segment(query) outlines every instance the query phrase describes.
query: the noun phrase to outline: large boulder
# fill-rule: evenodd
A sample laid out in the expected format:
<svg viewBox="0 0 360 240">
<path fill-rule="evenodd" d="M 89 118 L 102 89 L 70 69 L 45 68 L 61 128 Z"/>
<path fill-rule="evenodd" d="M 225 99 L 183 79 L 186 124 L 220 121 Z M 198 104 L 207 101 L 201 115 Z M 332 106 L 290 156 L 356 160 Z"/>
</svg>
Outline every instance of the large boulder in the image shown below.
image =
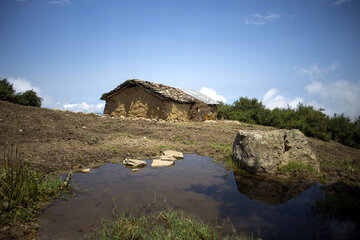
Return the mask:
<svg viewBox="0 0 360 240">
<path fill-rule="evenodd" d="M 233 145 L 233 160 L 239 163 L 243 169 L 251 173 L 263 173 L 272 175 L 277 173 L 279 167 L 286 165 L 290 162 L 293 161 L 301 162 L 310 166 L 319 172 L 320 165 L 305 135 L 299 130 L 294 129 L 292 130 L 282 130 L 262 131 L 258 130 L 246 131 L 239 131 Z"/>
</svg>

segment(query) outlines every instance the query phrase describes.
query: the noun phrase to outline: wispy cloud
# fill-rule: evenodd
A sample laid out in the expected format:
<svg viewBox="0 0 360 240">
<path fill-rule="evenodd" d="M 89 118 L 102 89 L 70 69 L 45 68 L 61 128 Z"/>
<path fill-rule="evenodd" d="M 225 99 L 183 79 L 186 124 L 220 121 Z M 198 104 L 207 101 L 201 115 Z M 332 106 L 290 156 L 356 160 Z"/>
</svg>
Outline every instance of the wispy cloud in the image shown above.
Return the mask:
<svg viewBox="0 0 360 240">
<path fill-rule="evenodd" d="M 325 114 L 331 115 L 335 113 L 343 113 L 354 120 L 360 115 L 360 108 L 358 103 L 360 102 L 360 82 L 351 82 L 345 79 L 341 79 L 330 81 L 332 72 L 340 68 L 340 63 L 336 62 L 327 67 L 321 67 L 317 64 L 313 64 L 308 67 L 298 68 L 297 72 L 302 75 L 306 76 L 307 80 L 312 82 L 306 85 L 304 89 L 314 100 L 307 103 L 316 107 L 320 106 L 325 109 Z"/>
<path fill-rule="evenodd" d="M 72 2 L 69 0 L 50 0 L 49 3 L 52 4 L 59 4 L 60 5 L 65 4 L 69 4 Z"/>
<path fill-rule="evenodd" d="M 337 0 L 332 4 L 337 5 L 341 5 L 347 2 L 351 2 L 351 0 Z"/>
<path fill-rule="evenodd" d="M 15 91 L 18 92 L 24 92 L 28 90 L 32 90 L 39 94 L 41 93 L 41 91 L 39 87 L 35 86 L 29 81 L 24 78 L 8 78 L 8 81 L 12 84 Z"/>
<path fill-rule="evenodd" d="M 267 12 L 267 13 L 263 15 L 258 13 L 245 16 L 244 19 L 245 24 L 258 25 L 262 25 L 264 24 L 273 22 L 281 17 L 281 16 L 282 15 L 271 12 Z"/>
<path fill-rule="evenodd" d="M 227 102 L 226 98 L 221 95 L 217 94 L 216 91 L 210 88 L 202 87 L 200 91 L 203 94 L 207 96 L 216 101 L 225 103 Z"/>
<path fill-rule="evenodd" d="M 305 90 L 311 95 L 319 97 L 321 102 L 328 114 L 339 113 L 344 113 L 352 119 L 356 119 L 360 114 L 360 109 L 359 105 L 360 101 L 360 81 L 354 83 L 344 79 L 343 79 L 332 82 L 326 83 L 319 81 L 314 81 L 310 84 L 305 87 Z"/>
<path fill-rule="evenodd" d="M 268 108 L 270 109 L 279 108 L 287 108 L 288 106 L 292 108 L 296 108 L 297 107 L 299 103 L 303 103 L 304 101 L 303 99 L 299 97 L 291 98 L 286 97 L 282 95 L 280 95 L 278 90 L 274 88 L 272 88 L 266 92 L 262 100 L 263 104 Z"/>
<path fill-rule="evenodd" d="M 15 78 L 11 77 L 7 80 L 13 85 L 13 89 L 18 93 L 28 91 L 28 90 L 32 90 L 36 92 L 38 96 L 42 98 L 43 99 L 42 103 L 42 107 L 52 108 L 56 105 L 52 97 L 43 93 L 40 88 L 40 87 L 33 85 L 31 81 L 30 81 L 25 78 Z"/>
<path fill-rule="evenodd" d="M 75 112 L 100 113 L 102 113 L 104 109 L 105 105 L 106 104 L 101 103 L 97 104 L 89 104 L 85 102 L 81 102 L 81 103 L 68 104 L 64 104 L 63 107 L 63 109 Z"/>
<path fill-rule="evenodd" d="M 298 68 L 297 69 L 298 73 L 308 76 L 309 78 L 313 80 L 317 79 L 321 79 L 325 77 L 326 75 L 327 74 L 338 69 L 340 65 L 340 63 L 336 62 L 335 64 L 334 62 L 331 66 L 327 67 L 321 67 L 317 64 L 313 64 L 308 67 Z"/>
</svg>

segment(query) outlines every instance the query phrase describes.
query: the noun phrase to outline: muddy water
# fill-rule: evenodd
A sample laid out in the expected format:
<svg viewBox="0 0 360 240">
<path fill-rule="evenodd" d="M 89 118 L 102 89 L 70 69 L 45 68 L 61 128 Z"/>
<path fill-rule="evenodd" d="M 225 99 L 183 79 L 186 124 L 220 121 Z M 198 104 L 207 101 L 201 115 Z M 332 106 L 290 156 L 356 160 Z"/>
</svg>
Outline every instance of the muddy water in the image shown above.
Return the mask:
<svg viewBox="0 0 360 240">
<path fill-rule="evenodd" d="M 282 183 L 258 178 L 245 178 L 226 171 L 223 167 L 213 162 L 210 158 L 196 155 L 185 155 L 183 160 L 176 161 L 175 166 L 164 168 L 150 168 L 151 160 L 148 161 L 148 166 L 137 172 L 132 172 L 121 164 L 107 164 L 94 170 L 89 174 L 76 173 L 73 177 L 73 186 L 81 190 L 72 197 L 52 203 L 41 213 L 39 234 L 41 239 L 79 239 L 88 233 L 97 229 L 101 224 L 101 219 L 111 220 L 114 207 L 119 210 L 133 212 L 154 200 L 161 204 L 165 199 L 167 204 L 177 209 L 183 210 L 186 215 L 195 215 L 200 217 L 206 222 L 212 224 L 220 223 L 228 218 L 239 231 L 258 234 L 265 239 L 349 239 L 358 237 L 358 218 L 345 216 L 341 217 L 329 213 L 325 206 L 332 208 L 327 199 L 328 193 L 317 185 L 310 185 Z"/>
</svg>

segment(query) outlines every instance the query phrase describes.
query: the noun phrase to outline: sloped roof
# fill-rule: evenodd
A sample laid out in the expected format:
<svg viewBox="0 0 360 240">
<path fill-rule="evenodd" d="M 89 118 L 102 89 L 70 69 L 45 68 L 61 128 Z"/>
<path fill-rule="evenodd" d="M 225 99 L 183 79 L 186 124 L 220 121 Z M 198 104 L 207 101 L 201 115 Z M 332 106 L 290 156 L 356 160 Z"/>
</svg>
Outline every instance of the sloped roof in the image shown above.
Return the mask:
<svg viewBox="0 0 360 240">
<path fill-rule="evenodd" d="M 160 97 L 171 100 L 181 103 L 193 103 L 195 102 L 195 98 L 185 93 L 181 90 L 177 88 L 170 87 L 165 85 L 159 84 L 154 83 L 137 79 L 130 79 L 121 84 L 111 91 L 107 93 L 105 93 L 101 96 L 101 100 L 106 100 L 113 95 L 117 93 L 123 89 L 127 87 L 135 87 L 137 86 L 142 88 Z"/>
<path fill-rule="evenodd" d="M 205 103 L 211 105 L 215 105 L 219 102 L 198 91 L 194 90 L 186 89 L 182 89 L 182 91 L 191 96 L 200 100 Z"/>
</svg>

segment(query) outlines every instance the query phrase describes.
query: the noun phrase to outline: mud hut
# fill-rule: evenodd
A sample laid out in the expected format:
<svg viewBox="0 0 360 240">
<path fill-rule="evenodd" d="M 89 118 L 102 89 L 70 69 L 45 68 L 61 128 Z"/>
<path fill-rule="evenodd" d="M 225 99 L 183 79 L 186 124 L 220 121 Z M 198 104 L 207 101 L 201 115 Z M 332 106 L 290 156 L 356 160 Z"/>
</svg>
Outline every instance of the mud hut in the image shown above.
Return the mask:
<svg viewBox="0 0 360 240">
<path fill-rule="evenodd" d="M 130 79 L 121 84 L 111 91 L 102 95 L 101 99 L 106 101 L 104 112 L 104 114 L 114 117 L 120 117 L 121 115 L 125 117 L 140 117 L 156 119 L 173 120 L 194 120 L 199 121 L 209 119 L 216 119 L 217 113 L 216 101 L 208 102 L 199 99 L 179 89 L 163 85 L 137 79 Z"/>
</svg>

